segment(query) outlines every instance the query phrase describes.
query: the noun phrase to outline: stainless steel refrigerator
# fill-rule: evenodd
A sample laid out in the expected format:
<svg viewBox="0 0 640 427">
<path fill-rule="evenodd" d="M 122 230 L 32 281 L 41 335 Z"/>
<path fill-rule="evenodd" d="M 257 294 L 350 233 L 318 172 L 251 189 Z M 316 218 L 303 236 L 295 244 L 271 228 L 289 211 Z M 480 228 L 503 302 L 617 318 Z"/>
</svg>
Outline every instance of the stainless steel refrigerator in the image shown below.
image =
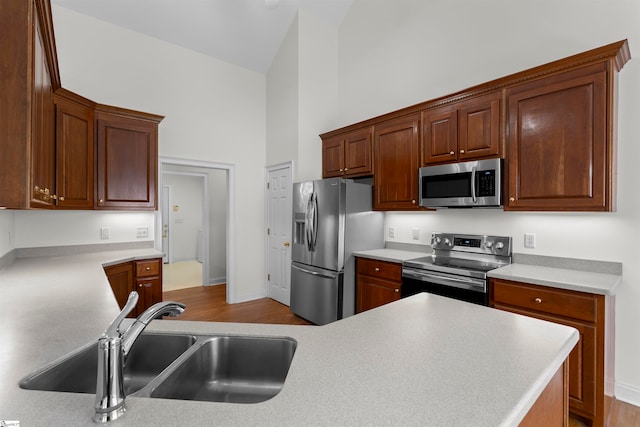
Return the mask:
<svg viewBox="0 0 640 427">
<path fill-rule="evenodd" d="M 372 212 L 372 186 L 340 178 L 294 183 L 293 190 L 293 232 L 290 309 L 296 314 L 318 325 L 323 325 L 355 314 L 355 262 L 352 252 L 362 250 L 375 249 L 384 247 L 383 225 L 384 218 L 382 212 Z"/>
</svg>

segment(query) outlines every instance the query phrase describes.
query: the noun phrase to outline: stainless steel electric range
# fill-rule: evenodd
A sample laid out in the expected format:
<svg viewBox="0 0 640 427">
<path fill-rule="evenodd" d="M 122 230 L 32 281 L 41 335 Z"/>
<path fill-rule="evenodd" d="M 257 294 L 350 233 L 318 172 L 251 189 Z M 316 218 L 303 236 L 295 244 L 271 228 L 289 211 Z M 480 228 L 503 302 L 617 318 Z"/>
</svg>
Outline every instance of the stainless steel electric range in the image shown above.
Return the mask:
<svg viewBox="0 0 640 427">
<path fill-rule="evenodd" d="M 511 263 L 512 237 L 461 234 L 433 233 L 431 239 L 432 255 L 403 262 L 401 296 L 405 297 L 422 292 L 432 293 L 482 305 L 488 305 L 489 300 L 488 289 L 488 279 L 487 272 Z"/>
</svg>

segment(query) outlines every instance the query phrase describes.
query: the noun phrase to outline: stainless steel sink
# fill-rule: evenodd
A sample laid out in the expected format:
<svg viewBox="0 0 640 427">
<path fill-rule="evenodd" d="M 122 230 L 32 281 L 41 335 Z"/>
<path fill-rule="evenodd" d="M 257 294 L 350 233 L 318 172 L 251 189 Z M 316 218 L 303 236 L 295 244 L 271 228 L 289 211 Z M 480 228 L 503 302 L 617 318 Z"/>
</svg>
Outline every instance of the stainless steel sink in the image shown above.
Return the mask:
<svg viewBox="0 0 640 427">
<path fill-rule="evenodd" d="M 142 388 L 155 378 L 190 347 L 195 343 L 196 337 L 192 335 L 180 334 L 162 334 L 142 333 L 131 349 L 124 370 L 124 386 L 126 394 L 134 393 Z M 96 394 L 97 361 L 98 355 L 97 342 L 83 347 L 60 360 L 27 377 L 20 382 L 20 387 L 26 389 L 68 392 L 89 393 Z"/>
<path fill-rule="evenodd" d="M 189 355 L 160 381 L 150 394 L 150 397 L 205 401 L 244 403 L 255 403 L 267 400 L 278 394 L 282 388 L 290 366 L 297 344 L 294 339 L 287 337 L 224 336 L 210 338 L 192 350 Z"/>
</svg>

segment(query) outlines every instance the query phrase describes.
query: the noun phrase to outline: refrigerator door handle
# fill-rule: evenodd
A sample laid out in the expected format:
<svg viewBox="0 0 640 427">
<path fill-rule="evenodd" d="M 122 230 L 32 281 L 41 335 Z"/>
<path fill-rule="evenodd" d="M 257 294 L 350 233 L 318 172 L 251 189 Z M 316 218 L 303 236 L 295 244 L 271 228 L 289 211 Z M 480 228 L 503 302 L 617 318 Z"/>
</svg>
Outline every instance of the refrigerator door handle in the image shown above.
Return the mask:
<svg viewBox="0 0 640 427">
<path fill-rule="evenodd" d="M 336 274 L 332 275 L 328 274 L 325 274 L 317 272 L 302 268 L 292 264 L 292 268 L 296 269 L 302 272 L 316 276 L 317 276 L 330 279 L 334 279 L 338 276 Z"/>
<path fill-rule="evenodd" d="M 318 202 L 316 193 L 313 193 L 312 198 L 313 223 L 312 230 L 312 250 L 315 251 L 317 243 L 318 231 Z"/>
<path fill-rule="evenodd" d="M 311 205 L 313 196 L 313 192 L 312 194 L 307 202 L 305 214 L 305 230 L 306 246 L 308 251 L 312 251 L 312 245 L 311 247 L 312 238 L 311 222 L 309 221 L 311 213 Z"/>
</svg>

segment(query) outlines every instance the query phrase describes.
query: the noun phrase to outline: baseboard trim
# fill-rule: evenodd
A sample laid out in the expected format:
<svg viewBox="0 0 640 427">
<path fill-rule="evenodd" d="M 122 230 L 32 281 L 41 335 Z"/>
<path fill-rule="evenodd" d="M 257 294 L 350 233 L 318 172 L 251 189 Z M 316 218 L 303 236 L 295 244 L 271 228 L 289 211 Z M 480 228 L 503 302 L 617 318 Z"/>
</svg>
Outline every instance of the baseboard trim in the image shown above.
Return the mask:
<svg viewBox="0 0 640 427">
<path fill-rule="evenodd" d="M 616 381 L 615 388 L 615 396 L 617 400 L 623 401 L 632 405 L 640 407 L 640 388 L 617 382 Z"/>
<path fill-rule="evenodd" d="M 208 285 L 204 285 L 207 286 L 211 286 L 215 285 L 226 284 L 227 282 L 226 276 L 218 276 L 220 277 L 216 277 L 210 278 Z"/>
</svg>

